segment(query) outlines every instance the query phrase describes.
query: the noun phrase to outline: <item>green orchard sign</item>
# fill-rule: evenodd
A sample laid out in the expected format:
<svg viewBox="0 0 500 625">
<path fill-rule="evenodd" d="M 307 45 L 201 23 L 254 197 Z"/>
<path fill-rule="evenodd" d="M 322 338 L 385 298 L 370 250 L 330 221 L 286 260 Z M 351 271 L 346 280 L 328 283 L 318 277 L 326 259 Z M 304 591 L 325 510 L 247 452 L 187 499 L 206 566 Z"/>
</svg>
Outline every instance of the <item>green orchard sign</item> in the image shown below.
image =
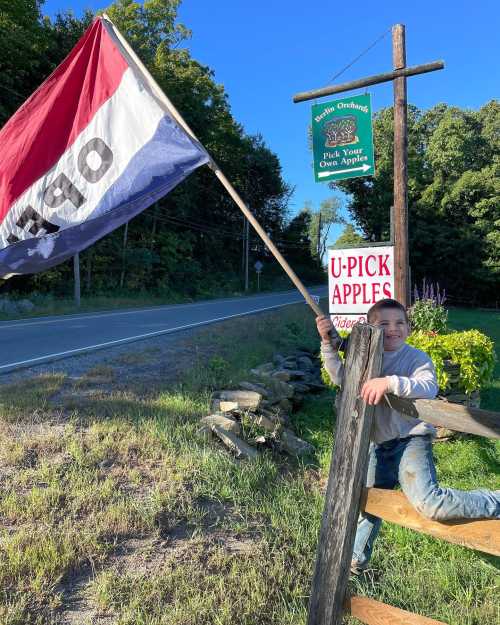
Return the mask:
<svg viewBox="0 0 500 625">
<path fill-rule="evenodd" d="M 368 94 L 333 101 L 312 106 L 312 127 L 315 182 L 333 181 L 362 176 L 375 175 L 371 112 L 371 98 Z"/>
</svg>

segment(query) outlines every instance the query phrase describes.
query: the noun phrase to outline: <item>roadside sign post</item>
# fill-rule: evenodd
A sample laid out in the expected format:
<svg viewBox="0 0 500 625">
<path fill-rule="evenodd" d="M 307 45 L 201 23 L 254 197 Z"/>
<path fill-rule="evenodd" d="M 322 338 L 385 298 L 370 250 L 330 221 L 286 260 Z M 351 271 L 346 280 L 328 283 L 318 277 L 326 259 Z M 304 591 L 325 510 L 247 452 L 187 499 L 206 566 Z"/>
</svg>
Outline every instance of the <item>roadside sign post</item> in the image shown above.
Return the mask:
<svg viewBox="0 0 500 625">
<path fill-rule="evenodd" d="M 411 67 L 406 67 L 405 26 L 397 23 L 392 29 L 393 71 L 367 77 L 350 82 L 296 94 L 293 98 L 294 103 L 301 102 L 389 81 L 393 81 L 394 89 L 394 245 L 395 297 L 407 308 L 410 302 L 408 235 L 407 151 L 407 96 L 406 81 L 407 77 L 443 69 L 444 61 L 438 61 Z M 336 175 L 320 177 L 319 180 L 333 181 L 343 179 L 339 174 L 340 166 Z M 360 176 L 373 174 L 373 170 L 358 170 Z M 359 163 L 358 167 L 363 167 L 363 163 Z M 367 167 L 370 161 L 365 161 Z M 321 168 L 326 172 L 326 167 Z"/>
<path fill-rule="evenodd" d="M 315 182 L 332 181 L 375 174 L 371 112 L 371 96 L 366 94 L 319 104 L 312 105 L 312 126 L 314 165 Z"/>
<path fill-rule="evenodd" d="M 263 267 L 263 263 L 261 261 L 257 260 L 254 265 L 257 275 L 257 290 L 260 291 L 260 275 L 262 271 Z"/>
</svg>

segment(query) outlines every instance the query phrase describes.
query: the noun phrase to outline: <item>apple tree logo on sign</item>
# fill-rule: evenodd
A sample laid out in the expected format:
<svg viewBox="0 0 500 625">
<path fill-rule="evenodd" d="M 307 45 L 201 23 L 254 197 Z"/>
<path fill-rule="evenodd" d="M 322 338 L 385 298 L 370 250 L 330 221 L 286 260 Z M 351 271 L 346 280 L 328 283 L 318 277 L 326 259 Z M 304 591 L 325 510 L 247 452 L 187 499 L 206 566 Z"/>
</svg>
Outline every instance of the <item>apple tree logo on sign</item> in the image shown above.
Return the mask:
<svg viewBox="0 0 500 625">
<path fill-rule="evenodd" d="M 353 114 L 347 116 L 337 117 L 326 122 L 323 126 L 323 132 L 326 138 L 325 143 L 325 147 L 333 148 L 339 146 L 357 143 L 360 139 L 356 136 L 357 126 L 356 118 Z"/>
</svg>

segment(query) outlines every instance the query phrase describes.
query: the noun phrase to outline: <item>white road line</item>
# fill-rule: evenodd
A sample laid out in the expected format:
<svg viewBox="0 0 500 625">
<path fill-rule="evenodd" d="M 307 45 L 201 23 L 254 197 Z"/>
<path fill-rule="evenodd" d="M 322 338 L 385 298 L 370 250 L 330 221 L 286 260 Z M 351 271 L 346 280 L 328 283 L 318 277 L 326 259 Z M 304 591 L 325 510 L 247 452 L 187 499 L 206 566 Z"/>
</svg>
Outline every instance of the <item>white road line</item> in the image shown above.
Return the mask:
<svg viewBox="0 0 500 625">
<path fill-rule="evenodd" d="M 0 371 L 5 369 L 14 367 L 19 368 L 33 364 L 51 361 L 71 355 L 79 354 L 115 345 L 123 344 L 151 337 L 209 324 L 215 322 L 259 312 L 270 310 L 290 305 L 300 303 L 301 302 L 287 302 L 289 303 L 275 305 L 270 307 L 256 309 L 244 312 L 185 325 L 135 336 L 76 349 L 50 354 L 44 356 L 22 361 L 15 362 L 0 366 Z"/>
<path fill-rule="evenodd" d="M 93 319 L 99 318 L 159 311 L 180 310 L 187 307 L 193 308 L 215 304 L 245 301 L 246 298 L 235 298 L 220 300 L 206 300 L 199 303 L 164 305 L 159 305 L 152 308 L 139 308 L 130 310 L 115 312 L 106 312 L 98 314 L 89 313 L 80 315 L 63 315 L 50 319 L 45 319 L 38 321 L 17 320 L 0 322 L 0 330 L 10 329 L 18 327 L 26 327 L 36 325 L 43 325 L 71 321 Z M 293 293 L 293 291 L 288 292 L 283 292 L 260 296 L 252 296 L 247 299 L 262 297 L 270 297 L 285 296 L 289 293 Z M 317 290 L 325 287 L 318 287 L 313 290 Z M 300 303 L 301 300 L 293 303 Z"/>
</svg>

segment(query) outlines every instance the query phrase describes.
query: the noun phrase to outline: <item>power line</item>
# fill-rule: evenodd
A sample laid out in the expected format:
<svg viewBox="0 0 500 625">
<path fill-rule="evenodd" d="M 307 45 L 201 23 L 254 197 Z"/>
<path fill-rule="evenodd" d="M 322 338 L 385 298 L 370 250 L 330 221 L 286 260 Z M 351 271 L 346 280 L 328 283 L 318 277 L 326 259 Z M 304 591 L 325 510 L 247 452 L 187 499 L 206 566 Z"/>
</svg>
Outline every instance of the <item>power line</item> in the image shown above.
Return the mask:
<svg viewBox="0 0 500 625">
<path fill-rule="evenodd" d="M 164 223 L 172 223 L 172 224 L 189 228 L 205 233 L 220 236 L 230 237 L 234 239 L 242 240 L 245 236 L 241 233 L 237 233 L 231 230 L 226 229 L 219 226 L 209 226 L 206 224 L 201 224 L 185 218 L 182 219 L 173 215 L 162 213 L 160 217 L 157 213 L 154 217 Z M 296 243 L 282 239 L 276 239 L 273 241 L 286 247 L 293 247 L 298 248 L 307 249 L 311 246 L 306 243 Z M 165 211 L 165 209 L 160 209 L 159 210 Z"/>
<path fill-rule="evenodd" d="M 337 73 L 330 79 L 329 83 L 331 83 L 353 65 L 365 54 L 370 50 L 378 43 L 387 36 L 387 35 L 391 30 L 391 26 L 371 44 L 356 57 L 347 65 Z"/>
</svg>

